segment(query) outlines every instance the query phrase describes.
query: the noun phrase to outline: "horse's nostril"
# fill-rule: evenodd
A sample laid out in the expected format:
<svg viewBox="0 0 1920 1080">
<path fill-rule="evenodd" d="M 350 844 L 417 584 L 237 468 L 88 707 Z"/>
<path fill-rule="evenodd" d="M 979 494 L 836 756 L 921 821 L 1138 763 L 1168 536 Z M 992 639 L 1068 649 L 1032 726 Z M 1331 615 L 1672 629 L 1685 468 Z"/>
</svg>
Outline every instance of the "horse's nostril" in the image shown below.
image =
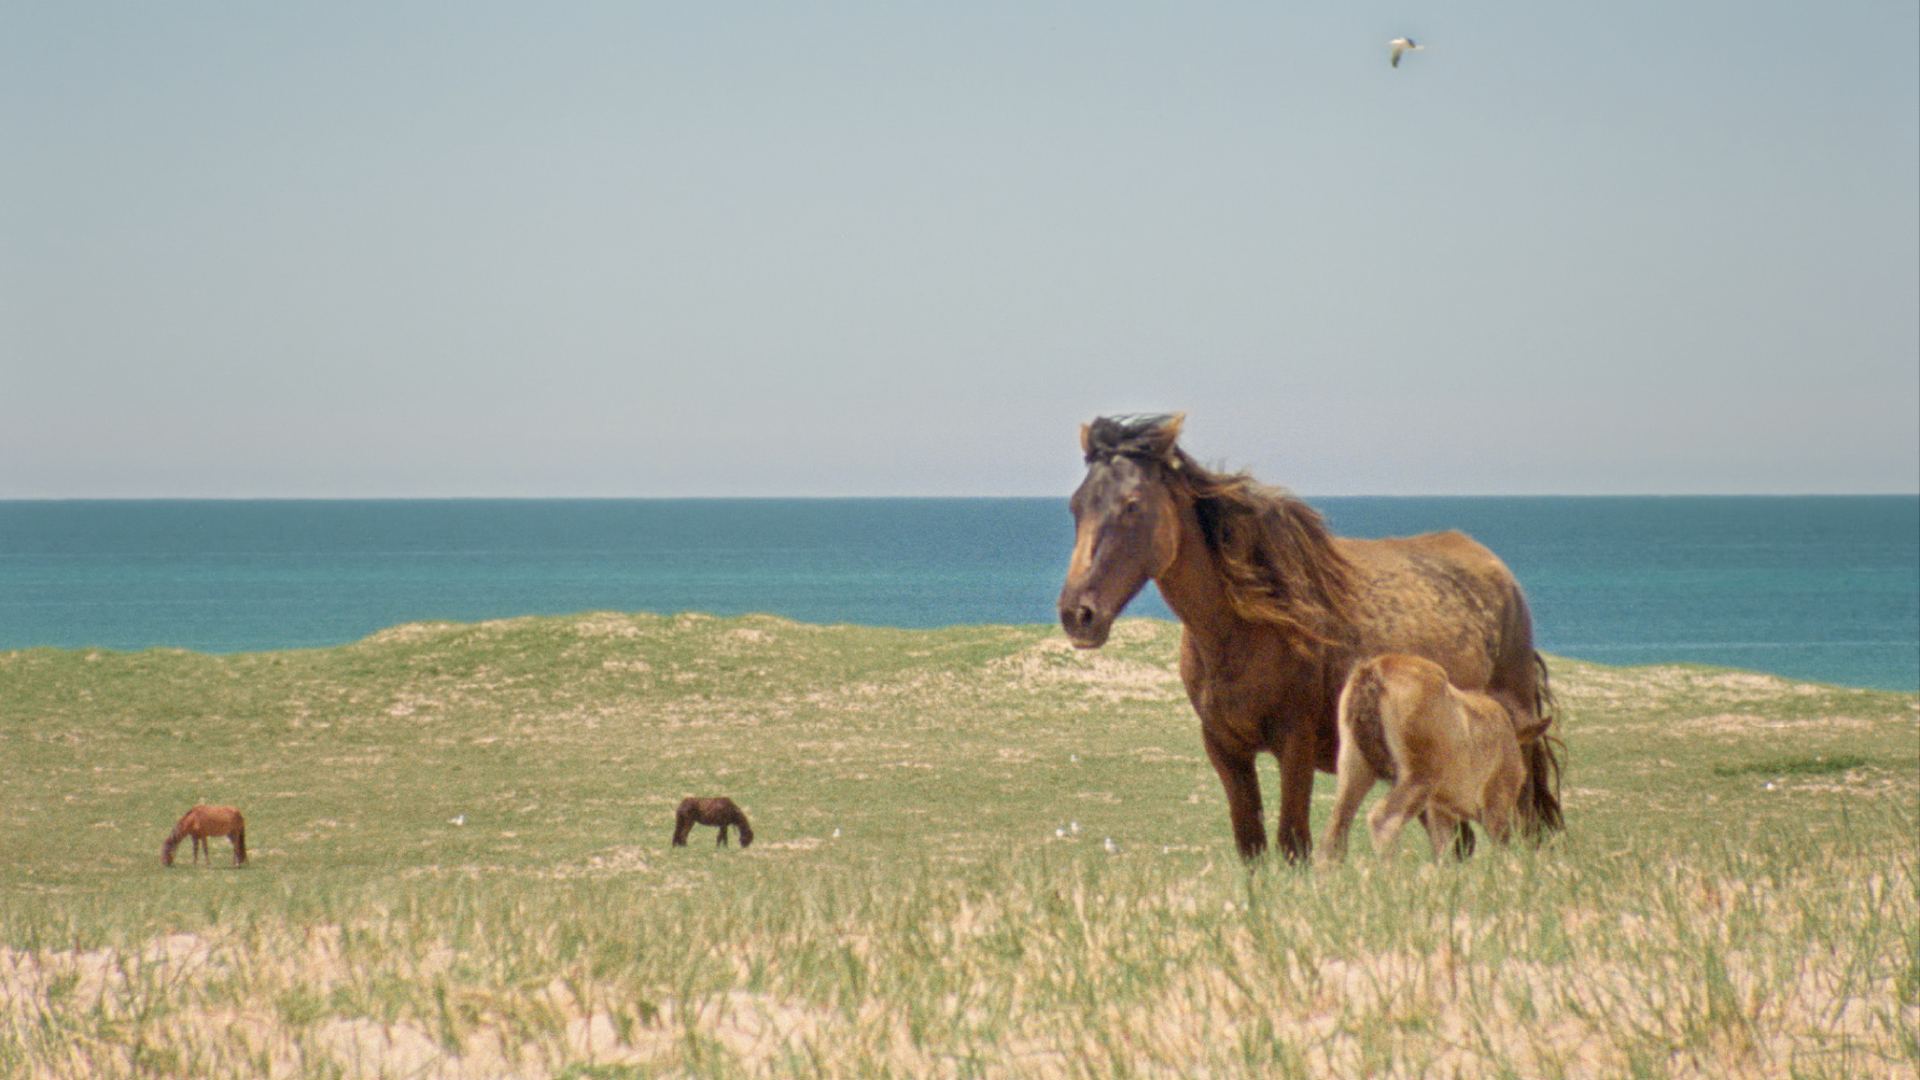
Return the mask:
<svg viewBox="0 0 1920 1080">
<path fill-rule="evenodd" d="M 1074 613 L 1077 627 L 1084 629 L 1091 626 L 1095 618 L 1095 613 L 1091 605 L 1083 603 L 1076 608 Z"/>
</svg>

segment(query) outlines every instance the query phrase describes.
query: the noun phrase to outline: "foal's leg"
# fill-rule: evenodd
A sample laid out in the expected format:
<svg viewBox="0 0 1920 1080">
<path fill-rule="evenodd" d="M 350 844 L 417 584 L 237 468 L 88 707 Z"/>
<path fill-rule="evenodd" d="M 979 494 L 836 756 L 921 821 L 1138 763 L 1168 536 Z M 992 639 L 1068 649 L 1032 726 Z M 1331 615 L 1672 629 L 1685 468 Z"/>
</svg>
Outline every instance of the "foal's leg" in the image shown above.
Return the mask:
<svg viewBox="0 0 1920 1080">
<path fill-rule="evenodd" d="M 1406 823 L 1428 806 L 1431 787 L 1429 783 L 1408 780 L 1403 777 L 1369 815 L 1369 825 L 1373 838 L 1376 855 L 1384 857 L 1390 853 Z"/>
<path fill-rule="evenodd" d="M 1360 803 L 1375 784 L 1378 778 L 1352 739 L 1344 731 L 1337 763 L 1337 792 L 1331 820 L 1321 842 L 1320 861 L 1324 863 L 1338 862 L 1344 859 L 1347 850 L 1348 834 Z"/>
<path fill-rule="evenodd" d="M 1511 776 L 1497 776 L 1490 782 L 1484 795 L 1485 806 L 1481 818 L 1482 823 L 1489 834 L 1497 843 L 1504 845 L 1509 843 L 1514 819 L 1518 811 L 1518 799 L 1525 780 L 1523 771 L 1515 770 Z"/>
<path fill-rule="evenodd" d="M 1460 820 L 1433 801 L 1429 801 L 1425 812 L 1425 822 L 1435 861 L 1441 861 L 1455 841 L 1456 835 L 1456 827 L 1460 824 Z"/>
</svg>

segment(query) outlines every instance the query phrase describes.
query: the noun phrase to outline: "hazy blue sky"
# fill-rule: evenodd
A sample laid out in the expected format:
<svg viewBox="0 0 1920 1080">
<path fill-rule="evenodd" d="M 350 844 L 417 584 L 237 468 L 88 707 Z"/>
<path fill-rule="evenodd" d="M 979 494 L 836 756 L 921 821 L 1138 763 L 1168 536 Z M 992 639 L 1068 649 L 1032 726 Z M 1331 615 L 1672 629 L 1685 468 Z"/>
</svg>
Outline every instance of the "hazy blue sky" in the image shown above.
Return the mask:
<svg viewBox="0 0 1920 1080">
<path fill-rule="evenodd" d="M 1307 493 L 1916 491 L 1920 483 L 1920 9 L 1913 3 L 1440 2 L 1297 4 L 30 4 L 0 0 L 0 496 L 1065 494 L 1078 479 L 1076 424 L 1102 411 L 1187 409 L 1192 450 Z M 1384 43 L 1402 33 L 1431 45 L 1393 71 Z"/>
</svg>

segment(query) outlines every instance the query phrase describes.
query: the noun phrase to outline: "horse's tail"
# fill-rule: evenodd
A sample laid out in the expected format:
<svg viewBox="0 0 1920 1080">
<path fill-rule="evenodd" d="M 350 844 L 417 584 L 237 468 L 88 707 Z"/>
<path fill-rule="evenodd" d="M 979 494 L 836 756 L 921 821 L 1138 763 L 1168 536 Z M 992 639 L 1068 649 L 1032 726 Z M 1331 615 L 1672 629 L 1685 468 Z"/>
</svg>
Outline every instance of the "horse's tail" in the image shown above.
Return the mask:
<svg viewBox="0 0 1920 1080">
<path fill-rule="evenodd" d="M 1357 665 L 1351 673 L 1338 701 L 1337 725 L 1342 739 L 1349 739 L 1376 776 L 1391 779 L 1398 775 L 1386 743 L 1383 714 L 1388 688 L 1381 666 L 1376 658 Z"/>
<path fill-rule="evenodd" d="M 1538 723 L 1537 734 L 1527 745 L 1527 789 L 1523 792 L 1522 809 L 1529 835 L 1538 840 L 1565 827 L 1560 799 L 1564 743 L 1551 732 L 1554 721 L 1558 719 L 1556 701 L 1551 689 L 1547 664 L 1539 652 L 1534 651 L 1533 661 L 1537 676 L 1534 694 L 1535 713 Z"/>
<path fill-rule="evenodd" d="M 244 865 L 247 861 L 244 820 L 237 820 L 233 837 L 236 865 Z"/>
</svg>

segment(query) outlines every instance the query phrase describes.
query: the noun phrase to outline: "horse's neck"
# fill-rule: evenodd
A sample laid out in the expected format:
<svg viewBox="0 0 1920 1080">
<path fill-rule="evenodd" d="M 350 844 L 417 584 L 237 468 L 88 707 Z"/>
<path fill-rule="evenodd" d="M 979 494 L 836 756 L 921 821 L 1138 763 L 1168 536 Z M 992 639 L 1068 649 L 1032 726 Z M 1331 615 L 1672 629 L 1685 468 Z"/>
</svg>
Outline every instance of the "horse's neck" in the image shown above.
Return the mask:
<svg viewBox="0 0 1920 1080">
<path fill-rule="evenodd" d="M 1154 579 L 1167 605 L 1196 643 L 1204 650 L 1221 649 L 1250 624 L 1234 613 L 1216 557 L 1208 548 L 1195 511 L 1189 503 L 1179 507 L 1181 529 L 1175 557 Z"/>
</svg>

